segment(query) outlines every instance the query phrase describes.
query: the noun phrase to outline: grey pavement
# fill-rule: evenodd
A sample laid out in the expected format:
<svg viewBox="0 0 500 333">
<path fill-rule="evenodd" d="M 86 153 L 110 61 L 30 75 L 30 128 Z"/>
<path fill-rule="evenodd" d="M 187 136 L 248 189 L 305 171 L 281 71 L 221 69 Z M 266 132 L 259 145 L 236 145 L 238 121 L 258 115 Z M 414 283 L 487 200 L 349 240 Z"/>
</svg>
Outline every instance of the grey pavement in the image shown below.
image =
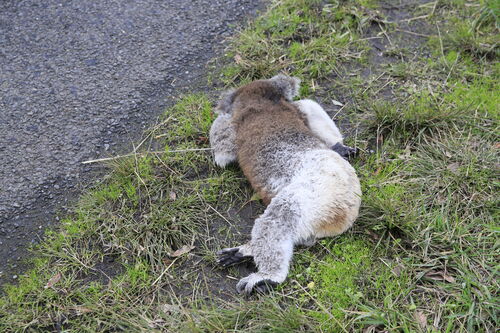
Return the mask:
<svg viewBox="0 0 500 333">
<path fill-rule="evenodd" d="M 168 105 L 171 96 L 177 94 L 179 88 L 202 82 L 207 62 L 222 50 L 221 43 L 232 32 L 234 24 L 240 23 L 262 5 L 261 1 L 249 0 L 59 0 L 0 0 L 0 283 L 13 280 L 24 269 L 20 265 L 27 245 L 37 242 L 44 228 L 55 221 L 55 212 L 64 208 L 78 192 L 81 184 L 89 183 L 93 176 L 93 167 L 81 165 L 82 161 L 125 151 Z"/>
</svg>

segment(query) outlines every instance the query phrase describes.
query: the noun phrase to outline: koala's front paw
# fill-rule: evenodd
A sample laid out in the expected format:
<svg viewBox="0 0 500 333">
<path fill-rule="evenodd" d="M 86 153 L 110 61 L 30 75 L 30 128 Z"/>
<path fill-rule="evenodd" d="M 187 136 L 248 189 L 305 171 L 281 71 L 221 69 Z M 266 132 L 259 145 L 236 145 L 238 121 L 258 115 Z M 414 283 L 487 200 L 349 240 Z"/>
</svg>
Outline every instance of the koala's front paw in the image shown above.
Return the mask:
<svg viewBox="0 0 500 333">
<path fill-rule="evenodd" d="M 234 247 L 236 248 L 226 248 L 219 251 L 217 253 L 218 258 L 217 259 L 217 263 L 224 267 L 227 267 L 241 262 L 247 260 L 251 258 L 251 256 L 246 256 L 241 253 L 239 247 Z"/>
<path fill-rule="evenodd" d="M 271 279 L 262 276 L 258 273 L 253 273 L 248 276 L 244 278 L 239 281 L 236 287 L 238 293 L 241 294 L 243 293 L 249 296 L 254 290 L 260 293 L 266 293 L 272 290 L 272 289 L 279 284 Z"/>
<path fill-rule="evenodd" d="M 336 143 L 335 145 L 331 147 L 332 150 L 336 152 L 342 157 L 347 160 L 348 160 L 354 157 L 359 154 L 359 152 L 358 148 L 354 148 L 344 145 L 340 143 Z"/>
</svg>

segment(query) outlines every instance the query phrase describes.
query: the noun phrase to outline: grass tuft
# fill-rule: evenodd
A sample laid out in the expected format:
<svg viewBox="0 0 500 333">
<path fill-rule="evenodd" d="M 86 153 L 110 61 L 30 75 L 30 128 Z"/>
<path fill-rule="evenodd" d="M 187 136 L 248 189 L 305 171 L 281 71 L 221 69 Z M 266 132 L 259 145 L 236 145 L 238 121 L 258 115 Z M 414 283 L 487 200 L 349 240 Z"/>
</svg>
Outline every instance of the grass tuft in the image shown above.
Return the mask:
<svg viewBox="0 0 500 333">
<path fill-rule="evenodd" d="M 351 59 L 360 59 L 367 47 L 358 37 L 374 16 L 367 7 L 373 7 L 373 1 L 334 1 L 326 2 L 318 0 L 285 0 L 274 2 L 265 13 L 233 39 L 227 57 L 234 59 L 234 63 L 227 65 L 222 72 L 222 80 L 228 85 L 272 76 L 282 71 L 301 77 L 313 79 L 323 78 L 335 71 L 339 62 Z"/>
</svg>

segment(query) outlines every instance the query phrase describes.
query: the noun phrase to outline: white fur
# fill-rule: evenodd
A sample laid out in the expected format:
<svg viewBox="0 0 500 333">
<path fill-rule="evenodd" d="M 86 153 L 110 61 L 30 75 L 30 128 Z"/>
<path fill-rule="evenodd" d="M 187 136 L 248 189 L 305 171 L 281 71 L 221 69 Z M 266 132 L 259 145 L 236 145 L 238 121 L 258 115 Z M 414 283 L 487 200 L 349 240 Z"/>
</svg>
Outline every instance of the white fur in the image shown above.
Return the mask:
<svg viewBox="0 0 500 333">
<path fill-rule="evenodd" d="M 214 158 L 216 165 L 222 168 L 223 168 L 232 163 L 235 162 L 236 158 L 237 157 L 233 154 L 227 153 L 221 153 L 217 154 L 214 154 Z"/>
<path fill-rule="evenodd" d="M 307 239 L 311 237 L 320 238 L 334 236 L 348 229 L 357 217 L 361 201 L 361 188 L 354 169 L 350 164 L 336 153 L 328 149 L 317 149 L 301 155 L 302 162 L 286 189 L 287 195 L 293 195 L 294 200 L 299 202 L 301 219 L 297 229 L 297 238 L 302 239 Z M 340 229 L 327 233 L 319 228 L 322 221 L 332 215 L 332 209 L 341 210 L 346 213 L 347 223 Z"/>
<path fill-rule="evenodd" d="M 212 125 L 210 131 L 209 136 L 213 152 L 215 163 L 220 167 L 224 167 L 233 162 L 235 162 L 237 158 L 237 154 L 235 142 L 236 133 L 233 125 L 232 124 L 232 116 L 227 113 L 220 113 Z"/>
</svg>

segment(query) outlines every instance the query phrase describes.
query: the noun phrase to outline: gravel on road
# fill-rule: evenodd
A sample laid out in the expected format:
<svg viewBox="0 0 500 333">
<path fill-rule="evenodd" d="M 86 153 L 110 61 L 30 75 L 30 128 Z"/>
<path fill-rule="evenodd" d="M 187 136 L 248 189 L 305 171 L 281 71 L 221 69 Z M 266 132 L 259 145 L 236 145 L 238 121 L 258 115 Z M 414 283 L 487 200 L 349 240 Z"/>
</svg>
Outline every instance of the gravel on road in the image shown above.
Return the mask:
<svg viewBox="0 0 500 333">
<path fill-rule="evenodd" d="M 94 176 L 93 166 L 82 165 L 82 161 L 116 154 L 130 149 L 131 145 L 165 108 L 181 88 L 198 82 L 205 75 L 207 62 L 221 52 L 223 41 L 238 24 L 261 8 L 263 2 L 251 0 L 110 0 L 104 1 L 82 0 L 2 0 L 0 4 L 0 284 L 14 280 L 22 271 L 21 263 L 28 245 L 38 241 L 46 227 L 57 220 L 56 211 L 61 210 L 78 192 L 79 184 L 88 184 Z"/>
</svg>

